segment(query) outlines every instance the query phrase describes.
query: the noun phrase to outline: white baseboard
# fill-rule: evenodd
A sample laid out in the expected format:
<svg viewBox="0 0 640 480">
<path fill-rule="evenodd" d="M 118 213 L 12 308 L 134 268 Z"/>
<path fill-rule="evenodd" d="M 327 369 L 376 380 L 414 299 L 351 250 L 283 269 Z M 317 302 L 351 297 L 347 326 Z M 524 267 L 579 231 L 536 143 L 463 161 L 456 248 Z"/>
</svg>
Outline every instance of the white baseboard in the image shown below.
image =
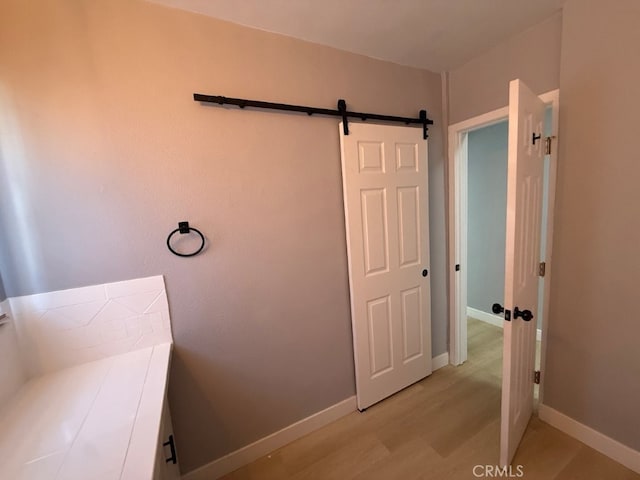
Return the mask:
<svg viewBox="0 0 640 480">
<path fill-rule="evenodd" d="M 340 402 L 252 443 L 182 476 L 182 480 L 210 480 L 219 478 L 291 442 L 344 416 L 357 410 L 356 397 L 352 396 Z"/>
<path fill-rule="evenodd" d="M 540 419 L 569 435 L 584 443 L 590 447 L 607 456 L 635 472 L 640 473 L 640 452 L 629 447 L 583 424 L 548 406 L 540 404 L 538 414 Z"/>
<path fill-rule="evenodd" d="M 472 307 L 467 307 L 467 316 L 471 317 L 498 327 L 503 329 L 504 318 L 498 315 L 497 315 L 479 310 Z"/>
<path fill-rule="evenodd" d="M 435 371 L 445 366 L 449 365 L 449 354 L 450 353 L 446 352 L 444 353 L 432 358 L 432 371 Z"/>
<path fill-rule="evenodd" d="M 484 322 L 498 327 L 503 329 L 504 318 L 501 316 L 479 310 L 472 307 L 467 307 L 467 316 L 471 317 Z M 537 341 L 541 341 L 542 335 L 541 329 L 536 329 L 536 337 Z"/>
</svg>

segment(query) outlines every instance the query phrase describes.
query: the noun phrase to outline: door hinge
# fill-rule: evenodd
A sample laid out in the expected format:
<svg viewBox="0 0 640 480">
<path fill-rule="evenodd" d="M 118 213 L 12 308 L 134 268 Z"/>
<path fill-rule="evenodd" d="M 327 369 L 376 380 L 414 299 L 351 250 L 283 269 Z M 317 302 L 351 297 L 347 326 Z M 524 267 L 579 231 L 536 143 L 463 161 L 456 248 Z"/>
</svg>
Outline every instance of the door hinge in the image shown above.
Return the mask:
<svg viewBox="0 0 640 480">
<path fill-rule="evenodd" d="M 556 137 L 551 136 L 545 138 L 545 155 L 550 155 L 551 153 L 552 143 L 552 139 Z"/>
<path fill-rule="evenodd" d="M 536 384 L 540 384 L 541 371 L 537 370 L 535 371 L 534 372 L 534 383 Z"/>
<path fill-rule="evenodd" d="M 539 265 L 539 269 L 538 274 L 540 277 L 544 277 L 546 272 L 546 262 L 540 262 Z"/>
</svg>

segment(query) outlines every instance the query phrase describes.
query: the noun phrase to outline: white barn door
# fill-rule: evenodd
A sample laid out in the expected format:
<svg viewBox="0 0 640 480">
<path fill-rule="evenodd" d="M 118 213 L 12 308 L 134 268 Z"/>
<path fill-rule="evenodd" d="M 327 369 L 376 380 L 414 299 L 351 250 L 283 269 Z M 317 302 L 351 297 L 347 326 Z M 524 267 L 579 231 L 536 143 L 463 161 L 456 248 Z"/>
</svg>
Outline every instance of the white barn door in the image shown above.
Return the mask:
<svg viewBox="0 0 640 480">
<path fill-rule="evenodd" d="M 350 123 L 348 135 L 344 136 L 340 125 L 343 180 L 351 301 L 358 409 L 362 410 L 429 375 L 431 371 L 431 344 L 428 201 L 427 142 L 422 137 L 422 128 Z"/>
<path fill-rule="evenodd" d="M 519 80 L 510 82 L 507 194 L 505 285 L 505 313 L 504 332 L 500 463 L 505 466 L 511 462 L 529 421 L 533 410 L 534 367 L 536 344 L 536 324 L 538 300 L 538 270 L 540 259 L 540 245 L 544 157 L 544 103 Z"/>
</svg>

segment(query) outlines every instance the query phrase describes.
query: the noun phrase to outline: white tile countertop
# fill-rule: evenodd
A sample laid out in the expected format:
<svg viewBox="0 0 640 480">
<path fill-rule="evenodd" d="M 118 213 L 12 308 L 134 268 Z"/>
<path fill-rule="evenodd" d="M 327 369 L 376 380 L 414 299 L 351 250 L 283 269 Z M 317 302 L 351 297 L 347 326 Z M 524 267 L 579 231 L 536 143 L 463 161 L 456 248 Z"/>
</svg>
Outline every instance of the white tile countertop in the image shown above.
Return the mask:
<svg viewBox="0 0 640 480">
<path fill-rule="evenodd" d="M 154 468 L 167 385 L 172 343 L 163 343 L 154 346 L 63 369 L 28 381 L 0 411 L 0 480 L 151 480 L 154 475 Z"/>
</svg>

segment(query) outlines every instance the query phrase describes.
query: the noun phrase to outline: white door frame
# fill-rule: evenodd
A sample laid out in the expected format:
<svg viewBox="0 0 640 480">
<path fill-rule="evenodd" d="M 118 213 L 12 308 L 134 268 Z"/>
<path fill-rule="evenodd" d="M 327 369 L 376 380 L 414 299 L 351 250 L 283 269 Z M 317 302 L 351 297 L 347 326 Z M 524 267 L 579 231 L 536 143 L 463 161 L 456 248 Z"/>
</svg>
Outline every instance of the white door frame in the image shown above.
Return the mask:
<svg viewBox="0 0 640 480">
<path fill-rule="evenodd" d="M 467 189 L 462 187 L 467 182 L 467 165 L 468 159 L 467 138 L 469 132 L 507 120 L 508 116 L 508 106 L 501 108 L 452 125 L 448 126 L 449 218 L 449 254 L 448 265 L 450 270 L 449 299 L 449 356 L 451 365 L 461 365 L 467 358 L 467 329 L 466 324 L 467 278 L 465 269 L 468 265 L 466 240 L 467 230 Z M 559 101 L 559 89 L 539 95 L 543 102 L 552 107 L 552 144 L 549 167 L 548 210 L 547 220 L 546 252 L 546 271 L 544 281 L 541 355 L 541 372 L 544 372 L 549 303 L 549 290 L 552 266 L 551 262 L 557 165 L 557 148 Z M 542 375 L 539 398 L 542 403 L 544 373 Z M 455 270 L 456 265 L 461 265 L 462 273 Z"/>
</svg>

